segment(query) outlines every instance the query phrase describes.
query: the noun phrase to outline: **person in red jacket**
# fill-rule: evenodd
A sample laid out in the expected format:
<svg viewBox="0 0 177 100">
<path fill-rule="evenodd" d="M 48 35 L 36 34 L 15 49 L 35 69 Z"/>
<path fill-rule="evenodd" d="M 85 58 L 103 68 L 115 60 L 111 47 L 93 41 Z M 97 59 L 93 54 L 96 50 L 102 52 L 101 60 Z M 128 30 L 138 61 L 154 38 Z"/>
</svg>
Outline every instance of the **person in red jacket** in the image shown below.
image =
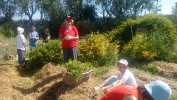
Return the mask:
<svg viewBox="0 0 177 100">
<path fill-rule="evenodd" d="M 59 40 L 63 41 L 62 42 L 63 53 L 64 59 L 64 63 L 68 62 L 70 60 L 68 59 L 77 60 L 77 40 L 79 39 L 79 35 L 78 31 L 76 27 L 72 25 L 73 23 L 73 18 L 72 20 L 71 16 L 67 16 L 67 18 L 65 20 L 65 24 L 63 27 L 62 25 L 58 33 L 59 35 Z"/>
<path fill-rule="evenodd" d="M 147 84 L 144 86 L 140 86 L 138 87 L 127 85 L 118 86 L 112 89 L 103 96 L 100 100 L 169 100 L 170 97 L 172 92 L 170 86 L 166 83 L 162 81 L 158 80 L 156 81 L 149 83 L 151 84 Z"/>
</svg>

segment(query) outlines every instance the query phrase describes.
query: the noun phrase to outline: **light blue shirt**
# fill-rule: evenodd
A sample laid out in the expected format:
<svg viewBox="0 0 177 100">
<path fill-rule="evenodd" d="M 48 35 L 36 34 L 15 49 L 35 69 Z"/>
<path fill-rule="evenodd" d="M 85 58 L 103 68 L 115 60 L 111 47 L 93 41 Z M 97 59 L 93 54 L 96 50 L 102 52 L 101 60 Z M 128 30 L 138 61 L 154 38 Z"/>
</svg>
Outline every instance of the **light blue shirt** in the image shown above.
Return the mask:
<svg viewBox="0 0 177 100">
<path fill-rule="evenodd" d="M 35 47 L 37 44 L 37 40 L 31 39 L 29 41 L 29 45 L 33 47 Z M 34 31 L 32 32 L 30 32 L 32 38 L 36 38 L 38 36 L 38 32 Z"/>
</svg>

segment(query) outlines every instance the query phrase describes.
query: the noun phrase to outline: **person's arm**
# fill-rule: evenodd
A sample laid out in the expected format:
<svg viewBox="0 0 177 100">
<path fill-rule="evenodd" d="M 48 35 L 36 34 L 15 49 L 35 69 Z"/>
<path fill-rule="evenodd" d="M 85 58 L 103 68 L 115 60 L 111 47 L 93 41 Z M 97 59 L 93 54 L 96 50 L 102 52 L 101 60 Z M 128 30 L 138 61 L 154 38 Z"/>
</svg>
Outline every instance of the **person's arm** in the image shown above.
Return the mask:
<svg viewBox="0 0 177 100">
<path fill-rule="evenodd" d="M 33 39 L 33 40 L 37 38 L 32 37 L 31 33 L 29 31 L 28 35 L 29 39 Z"/>
<path fill-rule="evenodd" d="M 121 81 L 118 82 L 118 83 L 114 85 L 113 83 L 112 88 L 116 87 L 117 86 L 123 85 L 125 84 Z"/>
<path fill-rule="evenodd" d="M 48 35 L 47 38 L 47 40 L 50 40 L 50 35 Z"/>
<path fill-rule="evenodd" d="M 121 74 L 123 75 L 121 76 L 120 77 L 119 82 L 116 84 L 111 87 L 113 88 L 117 86 L 124 85 L 125 83 L 129 78 L 129 73 L 125 72 Z"/>
<path fill-rule="evenodd" d="M 37 35 L 35 39 L 38 40 L 39 40 L 39 35 Z"/>
<path fill-rule="evenodd" d="M 77 40 L 79 39 L 79 35 L 77 34 L 79 34 L 77 28 L 74 26 L 72 26 L 73 31 L 75 32 L 75 37 L 74 35 L 72 39 Z"/>
<path fill-rule="evenodd" d="M 26 46 L 25 42 L 22 43 L 26 51 L 26 48 L 27 50 Z"/>
<path fill-rule="evenodd" d="M 28 34 L 29 39 L 33 39 L 30 32 Z"/>
<path fill-rule="evenodd" d="M 63 34 L 63 27 L 61 27 L 58 33 L 59 37 L 60 42 L 61 41 L 66 40 L 64 36 L 63 38 L 62 32 Z"/>
<path fill-rule="evenodd" d="M 23 41 L 22 43 L 26 51 L 27 48 L 26 47 L 26 40 L 24 36 L 22 37 Z"/>
<path fill-rule="evenodd" d="M 64 41 L 62 40 L 67 40 L 61 36 L 63 35 L 61 34 L 59 34 L 59 40 Z"/>
<path fill-rule="evenodd" d="M 77 36 L 73 36 L 73 39 L 78 40 L 79 39 L 79 35 L 75 35 Z"/>
</svg>

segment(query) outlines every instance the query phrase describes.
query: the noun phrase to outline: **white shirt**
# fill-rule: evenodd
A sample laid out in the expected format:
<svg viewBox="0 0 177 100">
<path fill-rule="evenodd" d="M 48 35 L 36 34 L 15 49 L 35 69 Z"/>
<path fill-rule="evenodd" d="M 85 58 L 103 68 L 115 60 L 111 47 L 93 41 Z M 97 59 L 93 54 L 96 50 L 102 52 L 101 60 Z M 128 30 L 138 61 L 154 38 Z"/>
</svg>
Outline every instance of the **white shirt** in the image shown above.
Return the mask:
<svg viewBox="0 0 177 100">
<path fill-rule="evenodd" d="M 18 34 L 16 38 L 17 44 L 16 48 L 18 49 L 25 50 L 25 48 L 23 44 L 24 42 L 25 44 L 26 40 L 23 34 Z"/>
<path fill-rule="evenodd" d="M 137 84 L 134 76 L 128 69 L 123 73 L 121 72 L 119 77 L 119 81 L 127 85 L 130 85 L 137 86 Z"/>
</svg>

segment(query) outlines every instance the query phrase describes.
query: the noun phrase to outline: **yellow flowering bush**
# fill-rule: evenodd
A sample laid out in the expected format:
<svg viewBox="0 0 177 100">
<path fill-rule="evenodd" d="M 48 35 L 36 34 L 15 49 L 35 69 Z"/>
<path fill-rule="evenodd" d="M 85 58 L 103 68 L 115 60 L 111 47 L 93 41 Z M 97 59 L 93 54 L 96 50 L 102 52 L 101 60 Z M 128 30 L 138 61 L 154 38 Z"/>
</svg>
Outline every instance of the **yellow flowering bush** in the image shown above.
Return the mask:
<svg viewBox="0 0 177 100">
<path fill-rule="evenodd" d="M 91 34 L 89 38 L 88 39 L 84 39 L 79 42 L 78 49 L 79 52 L 78 55 L 79 60 L 83 62 L 91 62 L 92 64 L 96 64 L 100 66 L 111 64 L 114 64 L 116 62 L 118 55 L 118 48 L 119 46 L 115 43 L 110 43 L 108 39 L 105 38 L 103 34 Z"/>
</svg>

